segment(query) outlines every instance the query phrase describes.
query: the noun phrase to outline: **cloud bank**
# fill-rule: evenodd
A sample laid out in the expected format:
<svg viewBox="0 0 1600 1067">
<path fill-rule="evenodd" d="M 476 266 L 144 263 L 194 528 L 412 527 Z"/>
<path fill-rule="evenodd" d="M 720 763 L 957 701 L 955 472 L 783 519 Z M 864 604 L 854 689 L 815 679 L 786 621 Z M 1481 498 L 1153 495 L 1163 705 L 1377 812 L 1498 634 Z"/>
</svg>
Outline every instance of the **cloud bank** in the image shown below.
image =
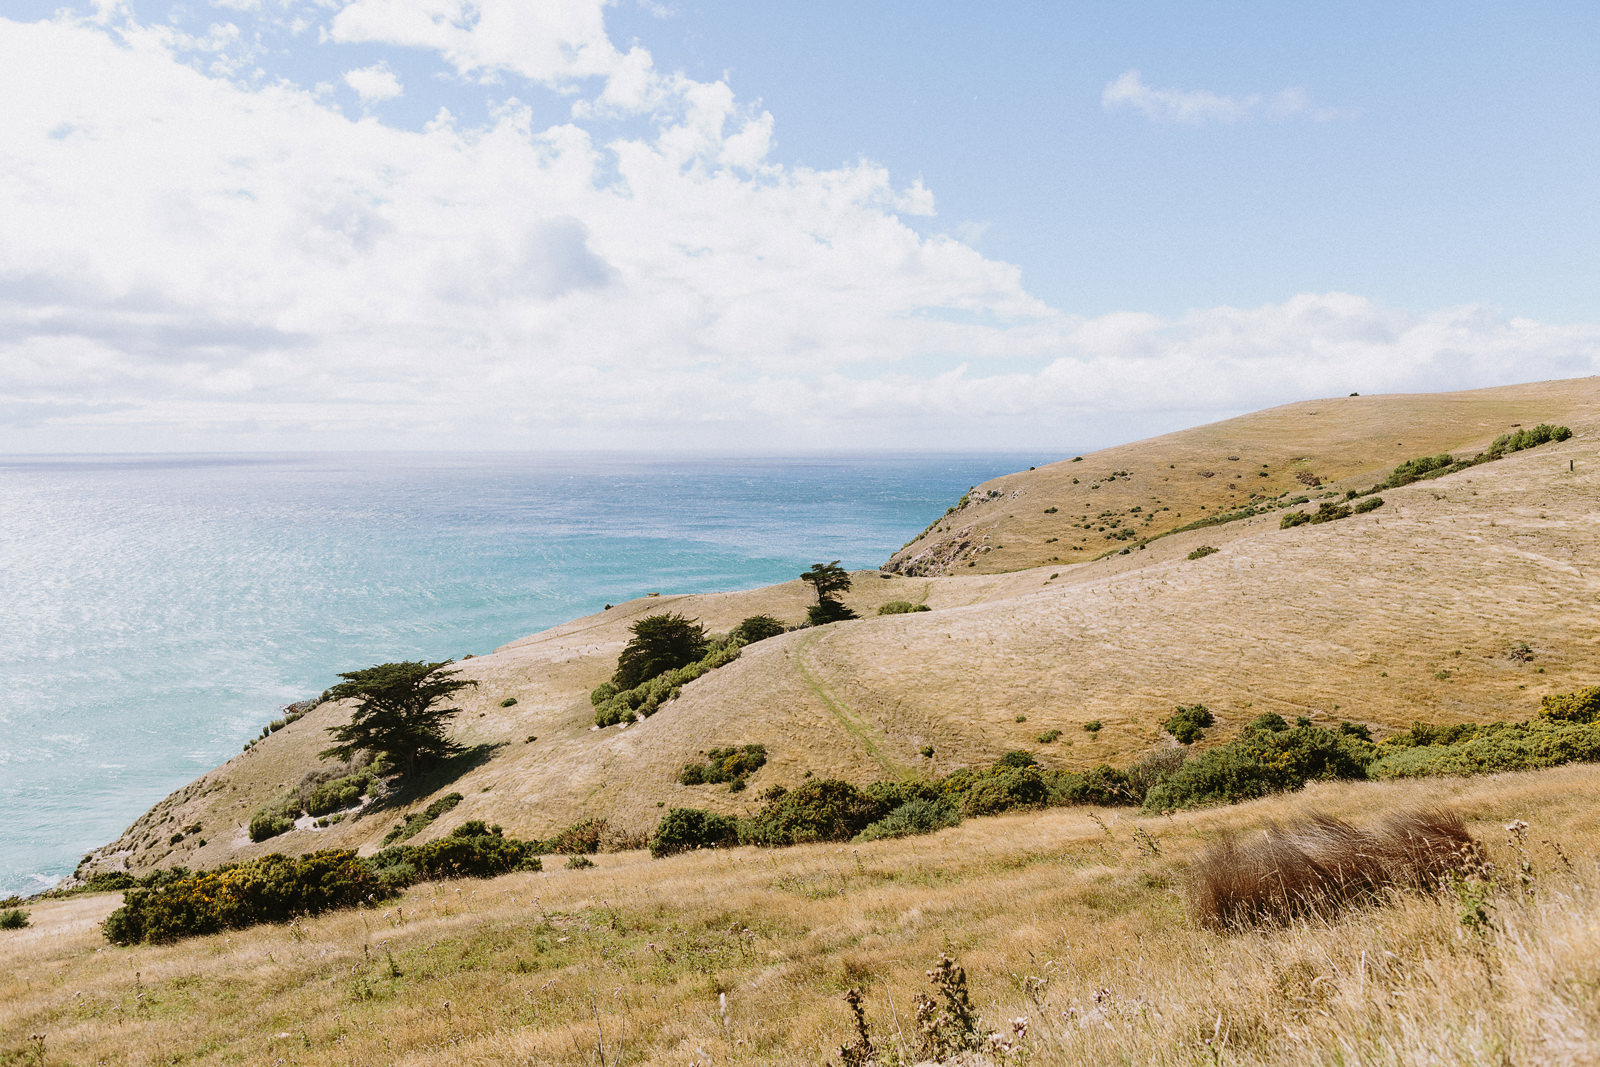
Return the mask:
<svg viewBox="0 0 1600 1067">
<path fill-rule="evenodd" d="M 1208 90 L 1162 89 L 1149 86 L 1143 81 L 1139 71 L 1130 69 L 1103 87 L 1101 102 L 1106 110 L 1130 109 L 1154 122 L 1199 125 L 1210 123 L 1230 124 L 1262 120 L 1282 121 L 1292 119 L 1327 121 L 1347 117 L 1347 113 L 1336 109 L 1313 106 L 1305 91 L 1299 87 L 1285 89 L 1271 95 L 1256 93 L 1239 96 L 1222 95 Z"/>
<path fill-rule="evenodd" d="M 326 88 L 261 74 L 256 36 L 228 23 L 196 36 L 142 26 L 109 3 L 98 20 L 0 21 L 0 212 L 0 450 L 244 448 L 693 448 L 745 451 L 821 448 L 1084 447 L 1305 396 L 1482 385 L 1600 371 L 1600 326 L 1547 326 L 1468 306 L 1415 315 L 1343 293 L 1307 294 L 1265 308 L 1200 310 L 1172 319 L 1130 312 L 1088 319 L 1048 306 L 1028 293 L 1019 271 L 939 232 L 933 193 L 866 160 L 821 170 L 774 163 L 775 119 L 726 85 L 660 72 L 642 46 L 619 49 L 607 37 L 601 0 L 531 5 L 509 0 L 357 0 L 332 7 L 284 5 L 277 17 L 310 48 L 386 45 L 390 60 L 335 66 L 365 106 L 347 115 Z M 436 55 L 443 79 L 498 88 L 491 117 L 472 124 L 443 108 L 413 126 L 386 123 L 384 109 L 411 102 L 427 86 L 403 62 Z M 537 122 L 539 92 L 561 102 L 562 120 Z"/>
</svg>

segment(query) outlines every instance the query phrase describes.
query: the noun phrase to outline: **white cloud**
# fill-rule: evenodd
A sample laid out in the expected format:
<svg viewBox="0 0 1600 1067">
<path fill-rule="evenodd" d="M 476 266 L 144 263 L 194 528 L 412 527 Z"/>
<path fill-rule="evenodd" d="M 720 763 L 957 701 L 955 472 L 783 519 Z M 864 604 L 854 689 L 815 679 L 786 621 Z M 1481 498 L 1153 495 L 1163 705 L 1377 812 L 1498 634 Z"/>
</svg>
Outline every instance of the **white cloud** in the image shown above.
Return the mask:
<svg viewBox="0 0 1600 1067">
<path fill-rule="evenodd" d="M 1349 116 L 1341 110 L 1315 107 L 1303 89 L 1295 87 L 1270 95 L 1255 93 L 1239 96 L 1221 95 L 1208 90 L 1160 89 L 1145 84 L 1138 70 L 1129 69 L 1106 85 L 1102 92 L 1102 106 L 1108 110 L 1127 108 L 1137 111 L 1152 121 L 1196 125 L 1215 122 L 1229 124 L 1265 118 L 1275 120 L 1306 118 L 1316 121 L 1326 121 Z"/>
<path fill-rule="evenodd" d="M 345 72 L 343 79 L 350 88 L 356 92 L 364 104 L 390 100 L 403 95 L 403 88 L 397 75 L 385 62 Z"/>
<path fill-rule="evenodd" d="M 276 83 L 253 88 L 195 70 L 174 57 L 171 35 L 118 33 L 67 20 L 24 25 L 0 20 L 0 213 L 0 449 L 322 447 L 660 447 L 661 442 L 712 448 L 1079 446 L 1304 396 L 1480 385 L 1600 371 L 1600 326 L 1543 326 L 1472 307 L 1415 315 L 1342 294 L 1313 294 L 1254 309 L 1216 308 L 1172 319 L 1132 312 L 1082 320 L 1030 296 L 1018 271 L 949 236 L 921 236 L 904 218 L 934 211 L 932 192 L 865 161 L 820 171 L 772 162 L 773 117 L 740 104 L 727 84 L 656 75 L 646 52 L 613 50 L 576 20 L 567 40 L 588 40 L 606 75 L 573 100 L 595 110 L 650 104 L 650 118 L 601 143 L 581 119 L 545 127 L 528 106 L 507 102 L 481 127 L 445 112 L 415 131 L 341 113 L 327 95 Z M 366 18 L 434 15 L 384 33 L 436 38 L 440 51 L 486 48 L 462 7 L 357 3 Z M 519 61 L 569 91 L 591 60 L 560 50 Z"/>
</svg>

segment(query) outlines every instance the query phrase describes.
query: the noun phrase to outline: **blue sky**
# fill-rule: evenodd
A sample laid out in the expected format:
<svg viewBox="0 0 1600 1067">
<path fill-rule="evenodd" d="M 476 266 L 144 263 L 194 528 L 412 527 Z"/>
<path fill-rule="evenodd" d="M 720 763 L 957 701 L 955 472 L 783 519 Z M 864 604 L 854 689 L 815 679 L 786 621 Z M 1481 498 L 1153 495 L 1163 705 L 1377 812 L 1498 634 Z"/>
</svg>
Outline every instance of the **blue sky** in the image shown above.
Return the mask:
<svg viewBox="0 0 1600 1067">
<path fill-rule="evenodd" d="M 862 447 L 1080 447 L 1108 443 L 1310 395 L 1478 387 L 1599 371 L 1600 9 L 1589 5 L 1394 4 L 758 4 L 616 0 L 205 0 L 67 5 L 11 0 L 1 21 L 0 213 L 23 222 L 0 231 L 0 450 L 337 447 L 683 447 L 735 451 Z"/>
</svg>

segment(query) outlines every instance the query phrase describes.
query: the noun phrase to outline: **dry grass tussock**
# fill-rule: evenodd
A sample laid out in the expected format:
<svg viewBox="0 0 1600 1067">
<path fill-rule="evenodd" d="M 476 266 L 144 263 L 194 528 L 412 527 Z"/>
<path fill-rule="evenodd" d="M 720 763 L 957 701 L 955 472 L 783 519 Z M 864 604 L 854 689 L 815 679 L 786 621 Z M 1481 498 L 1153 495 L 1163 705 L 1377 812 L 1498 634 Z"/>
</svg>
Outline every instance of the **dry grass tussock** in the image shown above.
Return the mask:
<svg viewBox="0 0 1600 1067">
<path fill-rule="evenodd" d="M 1230 835 L 1208 849 L 1192 866 L 1187 880 L 1191 915 L 1199 924 L 1224 930 L 1307 917 L 1330 918 L 1354 904 L 1381 902 L 1393 890 L 1432 890 L 1452 876 L 1481 865 L 1481 849 L 1456 813 L 1436 808 L 1393 813 L 1374 829 L 1361 829 L 1330 815 L 1313 812 L 1285 828 L 1270 824 L 1256 836 Z"/>
<path fill-rule="evenodd" d="M 1168 817 L 1069 809 L 970 821 L 937 834 L 865 845 L 726 850 L 652 861 L 639 852 L 598 856 L 595 869 L 512 874 L 492 881 L 419 885 L 388 905 L 160 946 L 110 948 L 95 928 L 117 896 L 41 902 L 28 929 L 0 934 L 0 1063 L 35 1063 L 31 1034 L 44 1034 L 43 1063 L 403 1065 L 606 1064 L 820 1064 L 858 1036 L 844 993 L 856 987 L 877 1062 L 918 1054 L 926 1020 L 971 1062 L 1197 1064 L 1590 1063 L 1600 1055 L 1600 828 L 1593 819 L 1600 767 L 1576 766 L 1497 778 L 1316 785 L 1302 795 Z M 1391 904 L 1243 932 L 1207 930 L 1185 917 L 1184 872 L 1217 840 L 1293 820 L 1302 805 L 1365 825 L 1379 812 L 1444 808 L 1461 813 L 1489 862 L 1434 893 L 1398 894 Z M 962 969 L 974 1043 L 939 1022 L 954 975 L 936 964 L 942 954 Z"/>
</svg>

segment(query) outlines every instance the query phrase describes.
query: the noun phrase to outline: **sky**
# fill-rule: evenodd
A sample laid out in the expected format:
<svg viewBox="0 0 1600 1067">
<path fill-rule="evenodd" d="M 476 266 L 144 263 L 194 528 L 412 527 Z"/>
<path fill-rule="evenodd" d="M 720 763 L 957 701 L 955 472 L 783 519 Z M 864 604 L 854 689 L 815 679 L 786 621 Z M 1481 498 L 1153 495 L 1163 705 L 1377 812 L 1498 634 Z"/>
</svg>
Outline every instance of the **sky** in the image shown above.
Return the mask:
<svg viewBox="0 0 1600 1067">
<path fill-rule="evenodd" d="M 340 449 L 627 449 L 732 453 L 1093 448 L 1314 396 L 1469 388 L 1600 373 L 1600 5 L 967 2 L 758 4 L 703 0 L 9 0 L 0 6 L 0 452 Z"/>
</svg>

